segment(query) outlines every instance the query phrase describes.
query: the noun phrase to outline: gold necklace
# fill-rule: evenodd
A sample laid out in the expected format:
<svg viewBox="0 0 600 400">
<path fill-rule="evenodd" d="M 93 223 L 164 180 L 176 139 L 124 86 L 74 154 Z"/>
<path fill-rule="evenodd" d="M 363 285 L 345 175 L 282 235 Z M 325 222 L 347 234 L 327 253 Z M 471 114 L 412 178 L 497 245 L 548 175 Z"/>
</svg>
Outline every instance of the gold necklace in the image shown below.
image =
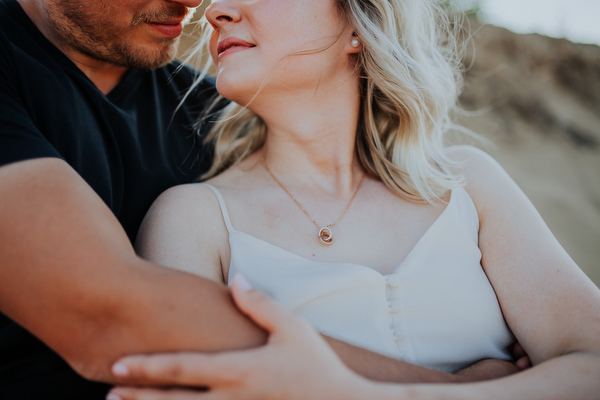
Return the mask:
<svg viewBox="0 0 600 400">
<path fill-rule="evenodd" d="M 262 163 L 267 171 L 276 182 L 287 194 L 319 230 L 318 237 L 322 244 L 327 245 L 331 245 L 333 242 L 333 234 L 331 228 L 338 224 L 342 220 L 360 189 L 364 180 L 366 174 L 364 172 L 357 187 L 357 188 L 348 203 L 345 209 L 336 222 L 321 227 L 310 215 L 306 210 L 275 176 L 266 164 L 266 161 L 263 156 Z"/>
</svg>

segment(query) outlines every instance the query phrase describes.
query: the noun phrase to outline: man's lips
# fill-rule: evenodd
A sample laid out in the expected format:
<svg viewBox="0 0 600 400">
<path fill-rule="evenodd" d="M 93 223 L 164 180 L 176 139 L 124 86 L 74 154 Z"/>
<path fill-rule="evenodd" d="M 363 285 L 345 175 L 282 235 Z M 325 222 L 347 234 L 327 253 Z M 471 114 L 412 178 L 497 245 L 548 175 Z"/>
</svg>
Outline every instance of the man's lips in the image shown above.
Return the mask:
<svg viewBox="0 0 600 400">
<path fill-rule="evenodd" d="M 223 55 L 238 51 L 255 47 L 255 45 L 240 39 L 236 38 L 228 38 L 219 42 L 217 46 L 217 53 L 219 57 L 223 56 Z"/>
<path fill-rule="evenodd" d="M 181 35 L 183 28 L 182 21 L 182 18 L 173 19 L 161 21 L 150 21 L 145 23 L 149 26 L 162 35 L 171 38 L 175 38 Z"/>
</svg>

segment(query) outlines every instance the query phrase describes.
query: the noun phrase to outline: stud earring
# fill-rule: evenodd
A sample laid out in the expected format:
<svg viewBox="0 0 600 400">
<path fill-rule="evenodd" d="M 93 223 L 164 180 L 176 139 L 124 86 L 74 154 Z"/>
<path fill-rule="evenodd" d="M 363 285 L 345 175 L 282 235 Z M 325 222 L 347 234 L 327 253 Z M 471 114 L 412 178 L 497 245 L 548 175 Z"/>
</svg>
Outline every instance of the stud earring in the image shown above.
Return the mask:
<svg viewBox="0 0 600 400">
<path fill-rule="evenodd" d="M 351 44 L 351 45 L 353 48 L 357 48 L 360 47 L 360 41 L 357 39 L 352 39 Z"/>
</svg>

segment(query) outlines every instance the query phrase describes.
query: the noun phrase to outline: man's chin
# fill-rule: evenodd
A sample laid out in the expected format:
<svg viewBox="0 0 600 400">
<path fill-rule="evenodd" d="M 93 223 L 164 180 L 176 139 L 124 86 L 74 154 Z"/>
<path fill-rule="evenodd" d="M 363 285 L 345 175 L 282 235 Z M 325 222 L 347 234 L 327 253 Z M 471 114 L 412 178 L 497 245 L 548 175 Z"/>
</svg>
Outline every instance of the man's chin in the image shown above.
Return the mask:
<svg viewBox="0 0 600 400">
<path fill-rule="evenodd" d="M 135 50 L 130 48 L 124 49 L 120 49 L 117 53 L 123 55 L 114 61 L 113 64 L 127 68 L 151 70 L 161 67 L 171 62 L 175 59 L 176 50 L 178 41 L 172 41 L 169 45 L 164 47 L 159 50 L 149 50 L 143 49 Z"/>
</svg>

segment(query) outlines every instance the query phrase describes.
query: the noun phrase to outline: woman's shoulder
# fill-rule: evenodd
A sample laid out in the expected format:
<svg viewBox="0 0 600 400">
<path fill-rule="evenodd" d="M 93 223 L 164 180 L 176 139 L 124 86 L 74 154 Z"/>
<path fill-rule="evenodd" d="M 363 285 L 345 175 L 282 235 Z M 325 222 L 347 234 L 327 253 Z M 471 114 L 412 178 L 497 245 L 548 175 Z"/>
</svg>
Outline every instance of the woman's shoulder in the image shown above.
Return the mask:
<svg viewBox="0 0 600 400">
<path fill-rule="evenodd" d="M 180 224 L 185 224 L 186 230 L 192 224 L 200 223 L 204 226 L 218 227 L 214 225 L 223 225 L 223 217 L 224 209 L 236 204 L 236 201 L 241 194 L 245 195 L 256 189 L 257 185 L 252 173 L 239 164 L 227 169 L 218 175 L 203 182 L 185 184 L 172 187 L 161 194 L 156 200 L 148 213 L 148 218 L 165 226 L 173 226 L 178 220 Z"/>
<path fill-rule="evenodd" d="M 492 167 L 496 162 L 489 154 L 482 150 L 473 146 L 467 145 L 457 145 L 444 148 L 444 154 L 449 160 L 455 164 L 455 167 L 462 168 L 463 173 L 467 172 L 474 167 Z"/>
<path fill-rule="evenodd" d="M 201 211 L 207 208 L 211 209 L 219 206 L 218 201 L 214 193 L 208 186 L 198 183 L 191 183 L 171 187 L 165 191 L 156 199 L 151 208 L 150 212 L 158 210 L 176 213 L 195 213 L 196 210 Z"/>
<path fill-rule="evenodd" d="M 492 176 L 499 174 L 507 174 L 496 160 L 484 151 L 475 147 L 466 145 L 449 146 L 444 149 L 444 154 L 452 164 L 450 167 L 452 173 L 463 176 L 469 185 L 477 184 L 481 181 L 485 181 Z"/>
<path fill-rule="evenodd" d="M 491 208 L 494 208 L 497 203 L 518 194 L 522 197 L 522 192 L 501 165 L 492 157 L 484 151 L 472 146 L 461 145 L 459 146 L 452 146 L 445 149 L 445 155 L 453 165 L 449 168 L 454 175 L 464 178 L 465 188 L 473 200 L 479 212 L 485 212 Z"/>
<path fill-rule="evenodd" d="M 224 224 L 216 197 L 208 187 L 198 184 L 186 184 L 172 187 L 161 194 L 156 200 L 146 215 L 141 225 L 137 238 L 135 247 L 138 254 L 145 259 L 173 268 L 182 270 L 200 275 L 218 282 L 222 281 L 221 260 L 228 256 L 228 234 Z"/>
<path fill-rule="evenodd" d="M 159 196 L 148 211 L 140 229 L 140 233 L 153 232 L 160 233 L 165 236 L 170 235 L 179 237 L 184 236 L 198 236 L 210 231 L 226 233 L 223 221 L 219 200 L 210 187 L 197 183 L 172 186 Z"/>
</svg>

